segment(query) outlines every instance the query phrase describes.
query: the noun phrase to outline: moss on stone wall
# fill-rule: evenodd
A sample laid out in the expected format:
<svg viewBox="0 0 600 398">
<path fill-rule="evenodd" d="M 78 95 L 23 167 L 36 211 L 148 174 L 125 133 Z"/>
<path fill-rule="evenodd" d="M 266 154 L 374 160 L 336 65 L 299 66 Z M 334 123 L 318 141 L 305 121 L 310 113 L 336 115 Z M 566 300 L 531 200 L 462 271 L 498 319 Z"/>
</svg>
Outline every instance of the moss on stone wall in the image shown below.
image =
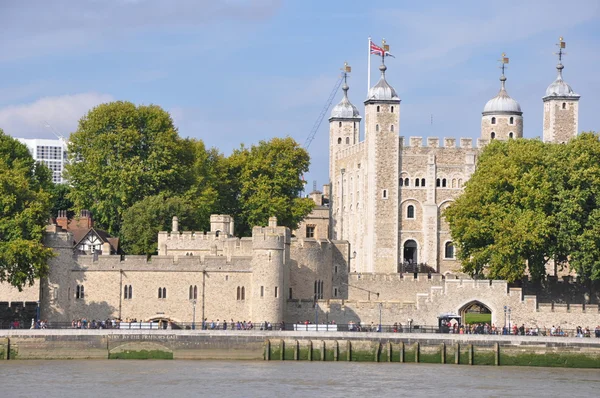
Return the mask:
<svg viewBox="0 0 600 398">
<path fill-rule="evenodd" d="M 584 354 L 572 353 L 549 353 L 543 354 L 528 352 L 529 353 L 511 354 L 506 354 L 501 351 L 500 360 L 500 364 L 503 366 L 531 366 L 554 367 L 583 368 L 600 368 L 600 358 L 588 356 Z"/>
<path fill-rule="evenodd" d="M 173 359 L 173 353 L 164 351 L 156 350 L 142 350 L 140 351 L 125 351 L 113 353 L 109 353 L 108 359 Z"/>
</svg>

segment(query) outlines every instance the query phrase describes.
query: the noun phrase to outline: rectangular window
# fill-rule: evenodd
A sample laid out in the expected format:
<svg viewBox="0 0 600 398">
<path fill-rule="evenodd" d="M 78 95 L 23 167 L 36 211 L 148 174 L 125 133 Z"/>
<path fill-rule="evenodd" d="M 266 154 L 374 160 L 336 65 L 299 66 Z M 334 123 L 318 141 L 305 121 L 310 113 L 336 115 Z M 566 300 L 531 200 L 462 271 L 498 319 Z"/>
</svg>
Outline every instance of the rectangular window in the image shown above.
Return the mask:
<svg viewBox="0 0 600 398">
<path fill-rule="evenodd" d="M 314 238 L 315 234 L 316 225 L 307 225 L 306 230 L 306 237 L 309 238 Z"/>
<path fill-rule="evenodd" d="M 290 286 L 289 291 L 289 298 L 290 300 L 293 299 L 292 289 Z"/>
<path fill-rule="evenodd" d="M 260 297 L 264 297 L 264 286 L 261 286 L 260 289 Z"/>
<path fill-rule="evenodd" d="M 334 273 L 337 274 L 338 272 L 338 268 L 337 264 L 334 268 Z"/>
<path fill-rule="evenodd" d="M 334 288 L 334 297 L 337 297 L 338 295 L 338 289 L 336 288 Z"/>
<path fill-rule="evenodd" d="M 277 299 L 278 295 L 278 287 L 275 287 L 275 296 Z"/>
</svg>

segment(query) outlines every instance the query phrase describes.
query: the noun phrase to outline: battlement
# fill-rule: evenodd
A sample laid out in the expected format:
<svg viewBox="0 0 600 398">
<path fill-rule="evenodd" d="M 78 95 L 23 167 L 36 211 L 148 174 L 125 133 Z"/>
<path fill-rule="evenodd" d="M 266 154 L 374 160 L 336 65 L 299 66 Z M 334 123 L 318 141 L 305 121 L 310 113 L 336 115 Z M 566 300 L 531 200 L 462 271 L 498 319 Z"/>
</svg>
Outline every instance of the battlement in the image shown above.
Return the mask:
<svg viewBox="0 0 600 398">
<path fill-rule="evenodd" d="M 234 257 L 216 256 L 199 256 L 195 257 L 185 256 L 155 256 L 148 258 L 145 256 L 128 256 L 108 255 L 104 256 L 82 255 L 78 255 L 75 270 L 90 271 L 130 270 L 151 272 L 156 271 L 179 271 L 200 272 L 204 270 L 215 271 L 245 271 L 249 272 L 251 269 L 251 257 L 245 256 Z"/>
<path fill-rule="evenodd" d="M 55 229 L 51 231 L 47 229 L 45 233 L 43 238 L 45 246 L 55 249 L 59 249 L 64 248 L 73 249 L 73 235 L 69 232 L 59 231 Z"/>
<path fill-rule="evenodd" d="M 469 138 L 460 138 L 458 142 L 458 148 L 457 145 L 457 140 L 454 138 L 443 138 L 442 142 L 438 137 L 425 137 L 425 146 L 423 137 L 417 136 L 410 136 L 407 141 L 405 137 L 401 136 L 399 139 L 400 145 L 399 143 L 400 148 L 406 147 L 417 148 L 429 148 L 452 149 L 473 149 L 485 147 L 490 141 L 486 139 L 477 139 L 475 148 L 473 145 L 473 139 Z M 444 143 L 441 147 L 440 143 Z"/>
<path fill-rule="evenodd" d="M 336 152 L 335 155 L 336 159 L 343 159 L 353 155 L 360 152 L 364 151 L 365 145 L 365 141 L 363 141 L 356 144 L 342 149 Z"/>
<path fill-rule="evenodd" d="M 158 234 L 160 242 L 162 237 L 162 239 L 171 240 L 175 241 L 176 240 L 202 240 L 206 241 L 213 240 L 218 240 L 233 239 L 226 236 L 226 235 L 215 232 L 210 231 L 200 232 L 190 231 L 174 232 L 160 231 Z M 235 239 L 240 239 L 238 238 L 232 238 Z"/>
</svg>

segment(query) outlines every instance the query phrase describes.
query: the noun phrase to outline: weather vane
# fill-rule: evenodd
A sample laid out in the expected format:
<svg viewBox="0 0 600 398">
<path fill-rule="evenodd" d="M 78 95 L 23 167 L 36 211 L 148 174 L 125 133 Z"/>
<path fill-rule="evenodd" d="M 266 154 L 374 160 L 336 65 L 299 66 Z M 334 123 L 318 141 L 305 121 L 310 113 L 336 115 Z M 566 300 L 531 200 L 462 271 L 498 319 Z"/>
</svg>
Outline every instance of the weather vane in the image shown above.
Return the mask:
<svg viewBox="0 0 600 398">
<path fill-rule="evenodd" d="M 506 53 L 503 52 L 501 56 L 503 57 L 499 60 L 498 61 L 502 64 L 498 67 L 502 69 L 502 75 L 504 75 L 505 69 L 508 68 L 507 64 L 509 63 L 509 59 L 510 58 L 506 57 Z"/>
<path fill-rule="evenodd" d="M 559 38 L 559 43 L 555 44 L 559 47 L 559 51 L 554 55 L 558 55 L 559 61 L 560 64 L 562 60 L 562 56 L 568 54 L 562 50 L 566 48 L 566 43 L 563 38 L 562 36 L 560 37 Z"/>
</svg>

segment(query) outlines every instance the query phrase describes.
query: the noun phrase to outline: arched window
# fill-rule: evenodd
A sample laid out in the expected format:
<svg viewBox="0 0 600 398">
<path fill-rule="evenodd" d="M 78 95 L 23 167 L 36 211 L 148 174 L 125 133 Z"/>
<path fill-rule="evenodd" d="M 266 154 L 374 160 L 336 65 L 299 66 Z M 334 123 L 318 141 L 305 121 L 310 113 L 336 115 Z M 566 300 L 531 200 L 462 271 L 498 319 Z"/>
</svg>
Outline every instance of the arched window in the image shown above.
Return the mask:
<svg viewBox="0 0 600 398">
<path fill-rule="evenodd" d="M 492 140 L 495 139 L 496 135 L 495 132 L 491 132 L 491 138 Z"/>
<path fill-rule="evenodd" d="M 76 288 L 76 299 L 84 299 L 85 295 L 84 294 L 84 286 L 82 285 L 77 285 Z"/>
<path fill-rule="evenodd" d="M 380 106 L 377 106 L 376 110 L 378 111 L 376 112 L 380 112 Z"/>
<path fill-rule="evenodd" d="M 408 207 L 407 205 L 407 218 L 410 219 L 414 219 L 415 217 L 415 209 L 413 205 L 409 205 Z"/>
<path fill-rule="evenodd" d="M 566 104 L 564 101 L 562 104 L 562 109 L 566 109 Z"/>
<path fill-rule="evenodd" d="M 237 288 L 237 292 L 236 299 L 239 300 L 241 299 L 241 287 L 238 286 Z"/>
<path fill-rule="evenodd" d="M 339 127 L 342 127 L 342 122 L 340 121 L 339 123 Z"/>
<path fill-rule="evenodd" d="M 492 125 L 496 124 L 496 119 L 497 118 L 493 117 L 491 119 L 491 124 L 494 124 Z"/>
<path fill-rule="evenodd" d="M 158 297 L 159 299 L 163 298 L 162 293 L 162 288 L 159 287 L 158 290 Z"/>
<path fill-rule="evenodd" d="M 509 138 L 512 138 L 510 139 L 514 138 L 514 133 L 512 132 L 509 133 Z"/>
<path fill-rule="evenodd" d="M 462 179 L 458 179 L 458 187 L 462 187 L 463 184 Z"/>
<path fill-rule="evenodd" d="M 379 126 L 377 123 L 376 128 L 376 132 L 379 132 Z"/>
<path fill-rule="evenodd" d="M 442 179 L 442 187 L 445 187 L 443 188 L 447 187 L 447 181 L 444 177 L 444 179 Z"/>
<path fill-rule="evenodd" d="M 424 187 L 426 186 L 425 181 L 425 180 L 423 177 L 421 180 L 421 186 Z"/>
<path fill-rule="evenodd" d="M 128 287 L 126 284 L 124 287 L 124 299 L 128 299 Z"/>
<path fill-rule="evenodd" d="M 394 106 L 391 106 L 391 113 L 395 112 L 394 111 Z"/>
<path fill-rule="evenodd" d="M 451 182 L 451 186 L 452 188 L 456 188 L 456 181 L 457 183 L 456 179 L 453 178 Z"/>
<path fill-rule="evenodd" d="M 420 181 L 417 177 L 415 180 L 415 186 L 418 187 L 420 186 Z"/>
<path fill-rule="evenodd" d="M 197 287 L 198 286 L 194 285 L 193 295 L 193 299 L 197 299 L 197 294 L 198 292 Z"/>
<path fill-rule="evenodd" d="M 338 138 L 338 144 L 341 144 L 342 142 L 342 138 Z"/>
<path fill-rule="evenodd" d="M 189 300 L 192 300 L 193 298 L 193 287 L 191 284 L 189 287 Z"/>
<path fill-rule="evenodd" d="M 405 178 L 404 183 L 404 185 L 408 187 L 409 185 L 409 178 Z"/>
<path fill-rule="evenodd" d="M 436 187 L 440 187 L 441 185 L 441 180 L 442 179 L 438 178 L 436 180 Z"/>
<path fill-rule="evenodd" d="M 405 263 L 416 264 L 418 263 L 418 258 L 417 253 L 418 255 L 417 245 L 416 241 L 412 240 L 407 240 L 404 244 L 403 257 L 405 258 L 403 259 Z"/>
<path fill-rule="evenodd" d="M 394 127 L 393 123 L 390 127 L 390 131 L 393 132 L 394 132 Z"/>
<path fill-rule="evenodd" d="M 245 287 L 242 287 L 241 290 L 241 300 L 245 300 Z"/>
<path fill-rule="evenodd" d="M 346 137 L 346 144 L 349 144 L 350 142 L 350 141 L 349 137 Z"/>
<path fill-rule="evenodd" d="M 448 259 L 454 259 L 454 249 L 453 242 L 446 242 L 445 247 L 445 258 Z"/>
<path fill-rule="evenodd" d="M 512 126 L 514 123 L 514 117 L 511 116 L 509 120 L 509 122 Z"/>
<path fill-rule="evenodd" d="M 129 299 L 132 299 L 133 293 L 132 289 L 132 285 L 129 285 Z"/>
<path fill-rule="evenodd" d="M 403 178 L 400 178 L 399 181 L 399 186 L 403 187 L 402 186 L 404 185 L 404 181 Z"/>
</svg>

